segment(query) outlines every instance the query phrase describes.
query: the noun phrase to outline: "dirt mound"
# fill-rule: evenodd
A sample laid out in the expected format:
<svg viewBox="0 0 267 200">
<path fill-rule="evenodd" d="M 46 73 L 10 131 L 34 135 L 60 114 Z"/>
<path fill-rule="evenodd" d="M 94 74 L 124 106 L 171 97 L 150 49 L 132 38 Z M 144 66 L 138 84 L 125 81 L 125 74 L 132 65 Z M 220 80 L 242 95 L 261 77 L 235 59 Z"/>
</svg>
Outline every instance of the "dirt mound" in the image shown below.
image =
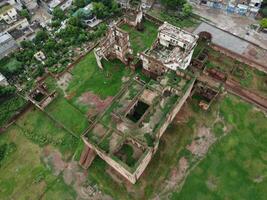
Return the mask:
<svg viewBox="0 0 267 200">
<path fill-rule="evenodd" d="M 97 95 L 94 94 L 90 92 L 85 92 L 87 93 L 83 93 L 81 97 L 79 97 L 79 102 L 81 102 L 83 104 L 90 106 L 90 108 L 88 112 L 88 116 L 91 117 L 93 117 L 99 113 L 103 112 L 108 105 L 112 102 L 113 97 L 110 96 L 103 100 Z"/>
</svg>

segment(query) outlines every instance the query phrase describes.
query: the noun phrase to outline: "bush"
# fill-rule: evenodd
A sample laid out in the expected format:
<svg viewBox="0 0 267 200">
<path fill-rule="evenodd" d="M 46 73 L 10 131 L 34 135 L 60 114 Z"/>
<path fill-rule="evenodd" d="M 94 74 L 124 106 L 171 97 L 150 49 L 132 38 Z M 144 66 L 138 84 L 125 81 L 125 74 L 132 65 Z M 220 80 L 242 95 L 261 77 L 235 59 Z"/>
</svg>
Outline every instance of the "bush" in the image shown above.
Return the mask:
<svg viewBox="0 0 267 200">
<path fill-rule="evenodd" d="M 261 29 L 262 28 L 267 28 L 267 18 L 263 18 L 260 22 Z"/>
<path fill-rule="evenodd" d="M 152 137 L 149 133 L 146 133 L 144 136 L 146 140 L 148 146 L 151 147 L 152 147 L 154 143 L 154 139 Z"/>
</svg>

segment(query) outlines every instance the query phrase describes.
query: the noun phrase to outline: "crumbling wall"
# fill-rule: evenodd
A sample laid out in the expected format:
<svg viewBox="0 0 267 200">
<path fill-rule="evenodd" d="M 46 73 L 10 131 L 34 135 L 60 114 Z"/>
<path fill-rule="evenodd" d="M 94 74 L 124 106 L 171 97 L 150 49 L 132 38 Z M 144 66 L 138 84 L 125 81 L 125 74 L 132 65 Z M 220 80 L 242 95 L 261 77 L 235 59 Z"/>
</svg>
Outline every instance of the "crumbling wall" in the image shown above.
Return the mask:
<svg viewBox="0 0 267 200">
<path fill-rule="evenodd" d="M 136 175 L 131 173 L 127 170 L 120 164 L 116 161 L 114 160 L 109 156 L 104 153 L 95 146 L 94 145 L 89 143 L 84 137 L 83 139 L 84 143 L 95 151 L 98 155 L 100 157 L 106 162 L 113 168 L 117 171 L 124 177 L 129 181 L 134 184 L 137 180 Z"/>
<path fill-rule="evenodd" d="M 186 92 L 180 100 L 174 106 L 172 111 L 167 114 L 166 119 L 162 126 L 159 129 L 156 134 L 157 138 L 160 139 L 163 134 L 168 126 L 172 121 L 179 111 L 189 96 L 194 85 L 196 79 L 193 79 L 192 83 L 191 83 Z"/>
<path fill-rule="evenodd" d="M 108 31 L 107 36 L 100 42 L 99 47 L 94 50 L 94 52 L 97 62 L 98 66 L 102 69 L 103 67 L 101 61 L 103 58 L 106 59 L 113 59 L 117 58 L 118 59 L 126 65 L 128 65 L 129 60 L 128 56 L 132 54 L 132 50 L 130 46 L 129 38 L 129 34 L 116 26 L 117 25 L 113 25 Z"/>
</svg>

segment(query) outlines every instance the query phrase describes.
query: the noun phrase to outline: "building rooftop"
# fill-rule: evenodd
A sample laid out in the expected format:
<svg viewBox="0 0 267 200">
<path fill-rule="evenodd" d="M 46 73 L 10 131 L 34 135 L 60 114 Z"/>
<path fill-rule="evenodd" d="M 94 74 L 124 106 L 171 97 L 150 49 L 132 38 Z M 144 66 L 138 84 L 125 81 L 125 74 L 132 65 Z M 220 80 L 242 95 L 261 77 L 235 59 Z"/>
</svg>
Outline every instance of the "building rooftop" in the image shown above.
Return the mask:
<svg viewBox="0 0 267 200">
<path fill-rule="evenodd" d="M 154 146 L 158 144 L 163 124 L 170 118 L 169 114 L 180 101 L 194 80 L 192 76 L 188 79 L 177 76 L 175 72 L 169 72 L 156 81 L 151 79 L 148 83 L 144 83 L 135 78 L 128 82 L 113 100 L 111 104 L 101 116 L 96 121 L 88 131 L 84 134 L 83 138 L 101 152 L 109 156 L 131 173 L 135 171 L 146 155 Z M 127 150 L 130 147 L 134 151 L 130 159 Z"/>
<path fill-rule="evenodd" d="M 4 5 L 0 7 L 0 14 L 2 14 L 9 10 L 10 9 L 14 8 L 9 4 L 4 4 Z"/>
<path fill-rule="evenodd" d="M 0 82 L 6 79 L 0 72 Z"/>
<path fill-rule="evenodd" d="M 192 47 L 198 39 L 198 36 L 189 32 L 186 31 L 178 27 L 172 25 L 166 22 L 164 22 L 164 24 L 159 27 L 159 37 L 164 36 L 170 37 L 170 40 L 178 41 L 174 44 L 177 46 L 179 46 L 183 48 L 188 49 L 192 48 Z"/>
<path fill-rule="evenodd" d="M 12 38 L 10 34 L 6 33 L 0 33 L 0 44 L 1 44 Z"/>
</svg>

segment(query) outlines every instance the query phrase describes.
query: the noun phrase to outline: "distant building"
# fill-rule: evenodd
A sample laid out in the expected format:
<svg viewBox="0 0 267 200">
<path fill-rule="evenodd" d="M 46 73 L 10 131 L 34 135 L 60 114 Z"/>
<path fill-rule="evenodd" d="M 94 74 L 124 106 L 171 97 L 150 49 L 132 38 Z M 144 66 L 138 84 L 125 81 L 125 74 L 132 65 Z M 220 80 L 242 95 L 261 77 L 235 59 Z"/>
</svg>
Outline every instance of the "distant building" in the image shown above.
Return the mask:
<svg viewBox="0 0 267 200">
<path fill-rule="evenodd" d="M 170 24 L 165 21 L 162 26 L 160 26 L 157 38 L 153 44 L 151 48 L 139 54 L 139 56 L 143 63 L 143 72 L 148 75 L 152 77 L 156 77 L 162 75 L 170 69 L 175 71 L 179 69 L 185 70 L 189 66 L 193 53 L 195 47 L 198 39 L 198 36 L 181 29 Z"/>
<path fill-rule="evenodd" d="M 37 0 L 21 0 L 21 3 L 30 11 L 32 11 L 36 9 L 37 8 L 38 8 Z"/>
<path fill-rule="evenodd" d="M 62 9 L 63 10 L 65 10 L 69 8 L 72 4 L 72 1 L 74 0 L 43 0 L 41 1 L 43 6 L 46 8 L 49 13 L 52 13 L 55 8 L 58 7 Z"/>
<path fill-rule="evenodd" d="M 29 26 L 28 20 L 26 18 L 19 15 L 18 14 L 15 8 L 11 5 L 7 3 L 5 4 L 0 5 L 0 32 L 7 32 L 11 31 L 15 29 L 21 30 Z"/>
<path fill-rule="evenodd" d="M 98 66 L 102 69 L 103 67 L 101 61 L 103 58 L 106 59 L 118 59 L 123 63 L 127 65 L 129 61 L 129 57 L 132 53 L 132 51 L 129 40 L 129 34 L 116 26 L 117 25 L 113 25 L 109 30 L 106 37 L 100 42 L 99 47 L 94 50 L 94 52 L 97 62 Z"/>
<path fill-rule="evenodd" d="M 192 2 L 197 3 L 201 5 L 207 6 L 216 9 L 218 9 L 226 11 L 228 13 L 236 13 L 241 15 L 252 16 L 254 16 L 253 17 L 257 15 L 260 8 L 263 0 L 189 0 Z"/>
<path fill-rule="evenodd" d="M 46 58 L 43 52 L 42 51 L 38 51 L 38 52 L 34 54 L 35 59 L 43 63 L 44 65 L 44 61 Z"/>
<path fill-rule="evenodd" d="M 1 59 L 6 56 L 10 53 L 18 48 L 18 46 L 16 42 L 13 38 L 9 33 L 0 33 L 0 59 Z"/>
<path fill-rule="evenodd" d="M 0 86 L 7 86 L 8 84 L 7 80 L 0 72 Z"/>
<path fill-rule="evenodd" d="M 14 23 L 13 22 L 17 21 L 17 17 L 18 15 L 15 8 L 14 8 L 9 4 L 5 4 L 1 6 L 0 7 L 0 22 L 2 19 L 5 23 L 10 24 Z"/>
<path fill-rule="evenodd" d="M 129 8 L 130 6 L 130 0 L 117 0 L 117 3 L 123 8 Z"/>
<path fill-rule="evenodd" d="M 89 4 L 83 8 L 78 9 L 73 15 L 74 16 L 82 16 L 84 24 L 85 24 L 90 27 L 92 28 L 96 26 L 103 21 L 99 19 L 97 19 L 97 17 L 92 13 L 93 5 L 91 2 L 90 4 Z"/>
</svg>

